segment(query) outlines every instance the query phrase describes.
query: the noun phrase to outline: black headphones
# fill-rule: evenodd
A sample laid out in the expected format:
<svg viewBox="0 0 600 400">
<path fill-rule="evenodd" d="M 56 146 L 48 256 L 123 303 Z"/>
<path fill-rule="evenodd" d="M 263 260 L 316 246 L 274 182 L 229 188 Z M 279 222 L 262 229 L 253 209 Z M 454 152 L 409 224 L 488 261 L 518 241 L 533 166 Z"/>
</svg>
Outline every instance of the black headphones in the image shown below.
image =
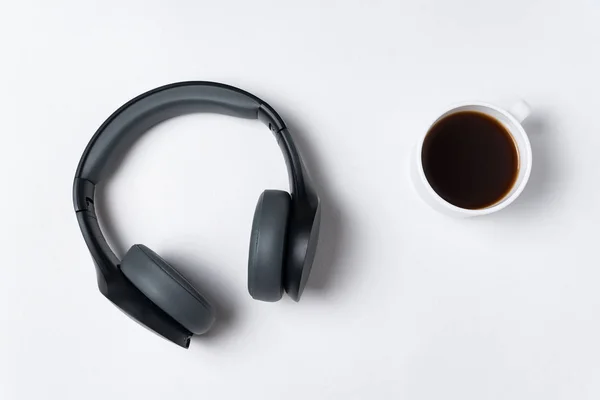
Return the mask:
<svg viewBox="0 0 600 400">
<path fill-rule="evenodd" d="M 194 112 L 210 112 L 263 121 L 274 134 L 284 155 L 289 175 L 291 193 L 275 190 L 265 190 L 258 200 L 251 231 L 248 270 L 248 291 L 254 299 L 272 302 L 280 300 L 284 289 L 295 302 L 300 299 L 310 273 L 317 245 L 320 221 L 319 199 L 288 129 L 280 116 L 266 103 L 255 96 L 238 88 L 218 83 L 197 81 L 177 83 L 157 88 L 143 94 L 128 102 L 111 115 L 96 132 L 84 151 L 76 172 L 73 190 L 74 205 L 79 225 L 96 267 L 99 288 L 102 294 L 132 318 L 167 339 L 185 348 L 189 346 L 191 335 L 207 332 L 215 320 L 214 309 L 201 293 L 159 255 L 142 244 L 132 246 L 123 259 L 119 259 L 110 248 L 99 227 L 94 206 L 96 185 L 106 177 L 116 157 L 129 147 L 141 135 L 155 125 L 170 118 Z"/>
</svg>

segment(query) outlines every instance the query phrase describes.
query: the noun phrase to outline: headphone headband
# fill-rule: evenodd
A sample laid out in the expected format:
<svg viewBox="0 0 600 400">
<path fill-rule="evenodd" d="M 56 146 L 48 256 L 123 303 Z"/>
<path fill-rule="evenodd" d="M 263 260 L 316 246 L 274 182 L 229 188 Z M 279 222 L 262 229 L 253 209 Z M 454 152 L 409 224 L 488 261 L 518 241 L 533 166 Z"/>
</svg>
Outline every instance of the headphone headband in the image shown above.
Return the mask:
<svg viewBox="0 0 600 400">
<path fill-rule="evenodd" d="M 272 107 L 252 94 L 237 88 L 220 83 L 201 81 L 191 81 L 172 84 L 153 89 L 133 99 L 114 112 L 101 126 L 94 135 L 83 154 L 76 173 L 76 178 L 81 178 L 96 184 L 105 178 L 113 158 L 124 151 L 146 131 L 163 121 L 178 116 L 198 112 L 209 112 L 250 119 L 259 119 L 276 135 L 290 172 L 290 184 L 292 192 L 300 190 L 303 185 L 300 158 L 292 139 L 283 120 Z"/>
</svg>

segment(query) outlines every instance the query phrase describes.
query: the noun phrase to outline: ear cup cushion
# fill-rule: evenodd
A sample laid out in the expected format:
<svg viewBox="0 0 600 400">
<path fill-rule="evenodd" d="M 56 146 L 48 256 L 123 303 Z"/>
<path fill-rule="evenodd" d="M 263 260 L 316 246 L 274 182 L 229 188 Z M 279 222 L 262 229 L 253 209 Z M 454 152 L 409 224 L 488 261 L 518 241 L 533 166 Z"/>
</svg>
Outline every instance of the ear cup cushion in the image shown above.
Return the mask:
<svg viewBox="0 0 600 400">
<path fill-rule="evenodd" d="M 215 319 L 213 307 L 186 279 L 161 257 L 146 246 L 137 244 L 131 247 L 125 256 L 120 267 L 124 275 L 147 297 L 155 304 L 195 335 L 205 333 L 211 326 Z"/>
<path fill-rule="evenodd" d="M 286 192 L 275 190 L 268 190 L 263 192 L 257 203 L 252 226 L 249 255 L 248 270 L 248 291 L 253 298 L 258 300 L 272 302 L 280 300 L 283 293 L 283 269 L 287 238 L 287 229 L 291 203 L 290 195 Z"/>
</svg>

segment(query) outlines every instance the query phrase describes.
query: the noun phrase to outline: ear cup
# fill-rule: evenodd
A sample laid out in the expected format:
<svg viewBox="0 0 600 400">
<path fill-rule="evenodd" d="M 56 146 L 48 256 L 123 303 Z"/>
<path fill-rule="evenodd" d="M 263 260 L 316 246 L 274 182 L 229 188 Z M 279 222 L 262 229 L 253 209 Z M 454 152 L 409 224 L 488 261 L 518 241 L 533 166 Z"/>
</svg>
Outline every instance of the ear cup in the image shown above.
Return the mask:
<svg viewBox="0 0 600 400">
<path fill-rule="evenodd" d="M 287 229 L 291 203 L 290 195 L 284 191 L 268 190 L 263 192 L 258 201 L 253 220 L 250 244 L 248 270 L 248 290 L 253 299 L 271 302 L 280 300 L 283 293 L 283 268 L 287 238 Z"/>
<path fill-rule="evenodd" d="M 157 254 L 144 245 L 133 245 L 125 256 L 120 267 L 124 275 L 147 297 L 155 304 L 195 335 L 205 333 L 211 326 L 215 319 L 213 308 L 209 303 L 188 281 L 169 264 Z"/>
</svg>

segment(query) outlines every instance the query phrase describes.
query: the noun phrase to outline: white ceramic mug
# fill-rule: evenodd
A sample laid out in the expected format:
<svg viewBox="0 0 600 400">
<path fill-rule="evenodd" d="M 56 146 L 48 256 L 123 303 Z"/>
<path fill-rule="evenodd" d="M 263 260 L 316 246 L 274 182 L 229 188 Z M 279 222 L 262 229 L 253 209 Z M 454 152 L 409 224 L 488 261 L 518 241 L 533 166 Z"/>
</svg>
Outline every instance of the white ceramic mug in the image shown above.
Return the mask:
<svg viewBox="0 0 600 400">
<path fill-rule="evenodd" d="M 424 201 L 436 210 L 449 216 L 460 217 L 469 217 L 489 214 L 501 210 L 513 202 L 522 192 L 526 185 L 530 175 L 532 164 L 532 153 L 529 139 L 521 124 L 530 113 L 530 108 L 526 102 L 521 100 L 507 110 L 490 104 L 475 102 L 456 105 L 443 112 L 424 132 L 417 143 L 411 161 L 411 177 L 417 192 Z M 429 183 L 425 175 L 422 160 L 422 149 L 425 138 L 433 126 L 445 117 L 461 111 L 474 111 L 486 114 L 501 123 L 513 137 L 518 153 L 519 166 L 518 175 L 510 191 L 501 199 L 489 207 L 478 209 L 467 209 L 458 207 L 448 202 L 438 195 Z"/>
</svg>

